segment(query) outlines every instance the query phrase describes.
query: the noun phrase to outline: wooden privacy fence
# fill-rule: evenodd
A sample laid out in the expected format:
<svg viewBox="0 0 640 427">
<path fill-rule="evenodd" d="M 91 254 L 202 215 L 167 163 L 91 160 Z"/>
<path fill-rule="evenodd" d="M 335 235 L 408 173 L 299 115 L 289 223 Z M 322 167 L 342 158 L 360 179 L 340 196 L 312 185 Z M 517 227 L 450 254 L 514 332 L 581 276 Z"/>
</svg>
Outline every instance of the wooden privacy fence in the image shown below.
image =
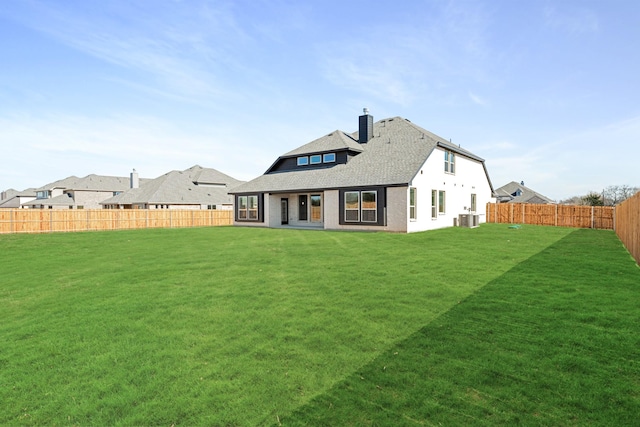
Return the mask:
<svg viewBox="0 0 640 427">
<path fill-rule="evenodd" d="M 617 206 L 616 213 L 616 233 L 624 245 L 640 266 L 640 191 L 632 197 L 626 200 Z"/>
<path fill-rule="evenodd" d="M 39 233 L 85 231 L 121 230 L 126 229 L 198 227 L 232 225 L 233 221 L 233 210 L 174 210 L 122 209 L 53 210 L 35 209 L 0 209 L 0 234 L 13 233 Z"/>
<path fill-rule="evenodd" d="M 536 225 L 559 226 L 582 228 L 607 229 L 616 229 L 616 208 L 609 206 L 585 206 L 546 204 L 489 203 L 486 208 L 486 222 L 493 223 L 526 224 Z"/>
</svg>

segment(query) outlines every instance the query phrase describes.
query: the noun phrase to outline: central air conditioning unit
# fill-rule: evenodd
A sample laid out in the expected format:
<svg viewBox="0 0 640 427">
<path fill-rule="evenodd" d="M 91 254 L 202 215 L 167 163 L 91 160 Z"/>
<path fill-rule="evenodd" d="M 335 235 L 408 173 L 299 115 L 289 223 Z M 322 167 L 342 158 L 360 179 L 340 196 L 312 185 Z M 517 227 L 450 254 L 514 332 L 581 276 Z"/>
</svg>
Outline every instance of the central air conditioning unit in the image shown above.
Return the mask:
<svg viewBox="0 0 640 427">
<path fill-rule="evenodd" d="M 458 220 L 459 227 L 474 228 L 479 226 L 479 215 L 475 214 L 460 214 Z"/>
</svg>

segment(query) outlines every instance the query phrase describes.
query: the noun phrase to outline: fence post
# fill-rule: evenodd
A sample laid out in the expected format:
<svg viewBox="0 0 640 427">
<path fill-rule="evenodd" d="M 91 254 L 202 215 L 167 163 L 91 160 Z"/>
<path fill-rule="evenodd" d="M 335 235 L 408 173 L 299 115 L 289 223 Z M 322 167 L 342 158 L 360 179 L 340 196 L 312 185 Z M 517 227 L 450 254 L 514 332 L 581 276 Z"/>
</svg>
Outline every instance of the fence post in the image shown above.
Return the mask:
<svg viewBox="0 0 640 427">
<path fill-rule="evenodd" d="M 595 225 L 594 218 L 594 214 L 595 206 L 592 206 L 591 209 L 591 228 L 594 229 L 594 223 Z"/>
<path fill-rule="evenodd" d="M 612 224 L 614 232 L 615 231 L 617 231 L 616 226 L 616 216 L 617 206 L 614 206 L 613 208 L 612 215 L 612 220 L 613 224 Z"/>
</svg>

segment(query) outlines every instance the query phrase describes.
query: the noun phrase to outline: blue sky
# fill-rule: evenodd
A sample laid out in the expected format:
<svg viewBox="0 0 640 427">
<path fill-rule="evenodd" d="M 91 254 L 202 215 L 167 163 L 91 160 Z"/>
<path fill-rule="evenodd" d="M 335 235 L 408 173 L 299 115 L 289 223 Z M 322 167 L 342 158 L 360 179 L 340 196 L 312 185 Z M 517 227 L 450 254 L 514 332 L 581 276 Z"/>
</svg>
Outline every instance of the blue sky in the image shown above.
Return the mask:
<svg viewBox="0 0 640 427">
<path fill-rule="evenodd" d="M 112 1 L 4 0 L 0 4 L 0 143 L 2 147 L 0 189 L 37 187 L 71 175 L 82 176 L 92 174 L 127 176 L 134 167 L 142 177 L 153 178 L 174 169 L 182 170 L 199 163 L 246 181 L 263 173 L 277 156 L 334 130 L 355 131 L 363 107 L 368 107 L 375 120 L 400 115 L 484 158 L 494 187 L 516 180 L 555 200 L 619 185 L 640 186 L 640 1 L 590 0 L 338 1 L 296 1 L 116 0 Z"/>
</svg>

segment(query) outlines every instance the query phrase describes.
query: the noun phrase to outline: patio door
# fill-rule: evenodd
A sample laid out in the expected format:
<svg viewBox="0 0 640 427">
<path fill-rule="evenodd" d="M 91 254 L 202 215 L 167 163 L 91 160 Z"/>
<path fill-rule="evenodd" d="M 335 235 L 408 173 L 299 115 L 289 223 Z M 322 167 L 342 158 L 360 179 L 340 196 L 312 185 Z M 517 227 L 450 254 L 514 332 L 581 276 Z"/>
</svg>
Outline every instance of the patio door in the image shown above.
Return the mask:
<svg viewBox="0 0 640 427">
<path fill-rule="evenodd" d="M 322 222 L 322 198 L 320 194 L 313 194 L 310 196 L 311 208 L 310 207 L 311 214 L 311 222 Z"/>
<path fill-rule="evenodd" d="M 288 224 L 289 212 L 288 202 L 288 198 L 282 198 L 281 201 L 281 224 L 284 225 Z"/>
</svg>

